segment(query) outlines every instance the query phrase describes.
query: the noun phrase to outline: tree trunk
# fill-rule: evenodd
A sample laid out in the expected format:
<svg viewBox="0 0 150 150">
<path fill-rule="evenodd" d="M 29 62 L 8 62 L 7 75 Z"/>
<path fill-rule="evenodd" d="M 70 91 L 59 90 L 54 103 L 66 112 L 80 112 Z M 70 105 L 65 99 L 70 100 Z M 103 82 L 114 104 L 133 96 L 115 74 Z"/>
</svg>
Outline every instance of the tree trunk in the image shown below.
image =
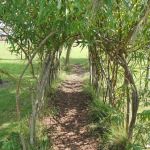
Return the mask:
<svg viewBox="0 0 150 150">
<path fill-rule="evenodd" d="M 130 96 L 129 83 L 127 77 L 126 78 L 127 73 L 125 71 L 125 76 L 124 83 L 126 87 L 126 91 L 127 101 L 126 116 L 126 131 L 128 135 L 129 126 L 130 116 Z"/>
<path fill-rule="evenodd" d="M 70 62 L 68 61 L 70 60 L 71 48 L 73 43 L 69 44 L 69 45 L 67 49 L 66 55 L 65 66 L 68 67 Z"/>
<path fill-rule="evenodd" d="M 69 61 L 71 50 L 71 48 L 68 48 L 66 54 L 65 66 L 69 67 L 67 66 L 69 66 Z"/>
<path fill-rule="evenodd" d="M 92 59 L 90 47 L 88 48 L 89 58 L 89 66 L 90 78 L 90 84 L 92 85 L 93 78 L 92 73 L 92 69 L 93 71 L 92 66 Z"/>
<path fill-rule="evenodd" d="M 147 59 L 147 65 L 146 72 L 145 85 L 145 92 L 148 88 L 148 82 L 150 81 L 148 81 L 150 77 L 150 52 L 149 55 Z"/>
<path fill-rule="evenodd" d="M 133 76 L 129 68 L 125 58 L 123 56 L 119 57 L 121 58 L 120 61 L 121 61 L 120 65 L 124 68 L 125 72 L 125 74 L 126 78 L 131 86 L 132 96 L 131 95 L 132 105 L 132 115 L 131 120 L 129 126 L 128 135 L 128 139 L 130 140 L 132 139 L 133 131 L 136 121 L 137 114 L 139 103 L 139 101 L 137 89 L 134 81 Z"/>
</svg>

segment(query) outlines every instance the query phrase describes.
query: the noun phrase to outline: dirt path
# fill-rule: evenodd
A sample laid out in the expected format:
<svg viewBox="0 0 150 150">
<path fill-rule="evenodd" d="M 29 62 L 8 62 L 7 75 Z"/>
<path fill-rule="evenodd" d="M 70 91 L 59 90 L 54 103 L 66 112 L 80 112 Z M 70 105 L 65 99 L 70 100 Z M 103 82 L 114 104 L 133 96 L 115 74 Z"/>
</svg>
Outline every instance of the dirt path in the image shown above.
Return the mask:
<svg viewBox="0 0 150 150">
<path fill-rule="evenodd" d="M 83 82 L 82 77 L 83 79 L 84 72 L 81 66 L 77 65 L 73 65 L 72 68 L 71 75 L 68 75 L 66 80 L 61 84 L 57 92 L 56 91 L 55 104 L 58 109 L 59 107 L 59 114 L 55 119 L 49 118 L 45 118 L 45 122 L 47 122 L 47 126 L 54 129 L 52 136 L 53 144 L 53 149 L 56 150 L 97 150 L 97 140 L 93 137 L 90 136 L 87 130 L 88 120 L 88 113 L 87 106 L 89 98 L 89 97 L 83 90 Z"/>
</svg>

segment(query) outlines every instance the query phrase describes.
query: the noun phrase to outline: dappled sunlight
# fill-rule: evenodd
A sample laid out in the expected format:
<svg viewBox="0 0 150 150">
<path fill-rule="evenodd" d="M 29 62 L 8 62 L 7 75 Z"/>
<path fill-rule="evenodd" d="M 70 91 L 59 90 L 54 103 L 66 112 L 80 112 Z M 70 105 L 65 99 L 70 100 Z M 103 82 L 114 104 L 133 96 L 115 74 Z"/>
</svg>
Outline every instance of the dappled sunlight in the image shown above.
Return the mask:
<svg viewBox="0 0 150 150">
<path fill-rule="evenodd" d="M 59 108 L 58 109 L 58 115 L 51 117 L 51 116 L 44 118 L 43 122 L 47 128 L 49 136 L 51 136 L 51 137 L 53 141 L 53 147 L 55 150 L 64 149 L 69 149 L 67 150 L 76 149 L 77 149 L 97 150 L 97 139 L 89 134 L 87 130 L 88 124 L 89 124 L 88 119 L 88 110 L 87 106 L 90 99 L 87 94 L 83 91 L 83 78 L 82 78 L 86 72 L 80 65 L 74 65 L 71 70 L 71 74 L 67 76 L 65 81 L 63 81 L 56 92 L 54 99 L 55 103 L 55 107 Z"/>
<path fill-rule="evenodd" d="M 31 150 L 46 150 L 50 149 L 59 150 L 119 150 L 144 149 L 149 145 L 150 135 L 150 32 L 149 28 L 150 20 L 150 0 L 93 0 L 72 0 L 68 1 L 60 0 L 29 0 L 25 2 L 17 0 L 1 0 L 0 11 L 0 149 L 5 150 Z"/>
</svg>

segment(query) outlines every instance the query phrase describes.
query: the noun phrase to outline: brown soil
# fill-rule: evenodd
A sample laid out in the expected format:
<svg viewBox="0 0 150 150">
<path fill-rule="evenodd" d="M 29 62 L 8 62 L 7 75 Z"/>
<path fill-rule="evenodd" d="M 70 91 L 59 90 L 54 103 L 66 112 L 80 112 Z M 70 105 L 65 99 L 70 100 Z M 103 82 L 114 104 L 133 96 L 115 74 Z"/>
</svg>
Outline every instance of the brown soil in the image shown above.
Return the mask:
<svg viewBox="0 0 150 150">
<path fill-rule="evenodd" d="M 72 68 L 71 74 L 67 76 L 67 78 L 59 87 L 56 93 L 55 100 L 55 107 L 59 108 L 59 113 L 56 118 L 48 117 L 44 119 L 44 123 L 46 124 L 48 129 L 54 129 L 53 130 L 52 134 L 50 130 L 50 136 L 53 142 L 53 149 L 56 150 L 98 150 L 97 146 L 98 144 L 97 139 L 93 137 L 89 134 L 87 130 L 88 122 L 88 111 L 87 106 L 90 99 L 90 98 L 83 90 L 83 81 L 82 79 L 84 75 L 85 71 L 83 71 L 82 67 L 78 65 L 73 65 Z"/>
</svg>

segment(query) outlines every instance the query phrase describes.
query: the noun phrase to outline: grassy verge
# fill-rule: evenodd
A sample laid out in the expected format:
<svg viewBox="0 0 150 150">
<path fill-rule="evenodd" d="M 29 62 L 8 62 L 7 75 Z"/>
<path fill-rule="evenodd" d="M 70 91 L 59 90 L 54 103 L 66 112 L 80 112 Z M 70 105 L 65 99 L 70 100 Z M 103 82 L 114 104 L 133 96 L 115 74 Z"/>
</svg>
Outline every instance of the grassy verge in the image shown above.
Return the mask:
<svg viewBox="0 0 150 150">
<path fill-rule="evenodd" d="M 0 42 L 0 70 L 4 71 L 6 73 L 0 73 L 1 78 L 3 82 L 3 83 L 0 87 L 0 138 L 0 149 L 5 150 L 15 149 L 17 150 L 21 147 L 15 145 L 21 144 L 16 142 L 17 140 L 19 143 L 19 136 L 18 132 L 20 129 L 20 127 L 17 121 L 16 114 L 16 85 L 18 78 L 24 67 L 26 63 L 26 61 L 22 60 L 20 60 L 19 56 L 14 55 L 10 53 L 9 49 L 9 45 L 4 42 Z M 22 86 L 20 99 L 21 115 L 21 122 L 25 123 L 31 112 L 31 106 L 30 93 L 27 84 L 23 84 Z M 31 78 L 30 70 L 27 70 L 23 79 L 23 81 L 27 81 L 24 83 L 27 83 Z"/>
</svg>

